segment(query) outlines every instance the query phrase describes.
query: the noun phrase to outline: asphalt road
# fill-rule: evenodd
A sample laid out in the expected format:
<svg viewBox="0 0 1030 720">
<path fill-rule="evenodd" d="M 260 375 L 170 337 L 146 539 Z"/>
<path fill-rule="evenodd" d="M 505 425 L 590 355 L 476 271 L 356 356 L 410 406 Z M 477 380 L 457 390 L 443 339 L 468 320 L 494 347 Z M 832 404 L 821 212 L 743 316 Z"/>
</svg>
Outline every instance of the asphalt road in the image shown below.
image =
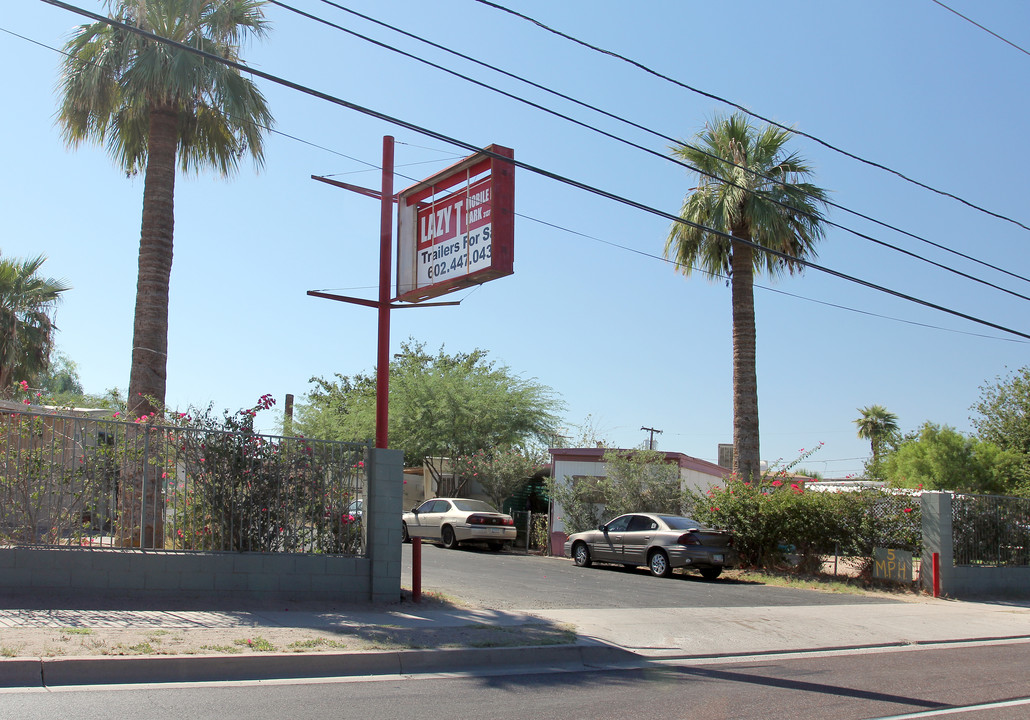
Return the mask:
<svg viewBox="0 0 1030 720">
<path fill-rule="evenodd" d="M 596 565 L 590 568 L 576 568 L 571 559 L 526 555 L 515 552 L 496 553 L 471 547 L 450 550 L 434 545 L 422 543 L 422 590 L 437 592 L 449 599 L 496 609 L 575 608 L 617 609 L 622 608 L 794 606 L 897 602 L 888 598 L 856 595 L 843 595 L 775 587 L 723 578 L 707 582 L 696 573 L 676 574 L 667 579 L 654 578 L 646 569 L 627 570 L 619 566 Z M 404 544 L 402 556 L 402 586 L 411 588 L 411 544 Z"/>
<path fill-rule="evenodd" d="M 243 717 L 292 719 L 357 718 L 364 720 L 440 720 L 456 718 L 587 720 L 658 718 L 665 720 L 852 720 L 957 717 L 967 720 L 1015 720 L 1030 716 L 1026 644 L 1003 644 L 851 654 L 769 658 L 748 662 L 723 663 L 659 664 L 647 669 L 540 674 L 397 678 L 274 684 L 221 684 L 198 687 L 176 686 L 67 688 L 59 691 L 0 691 L 0 719 L 75 717 L 79 720 L 142 717 L 158 720 L 199 720 Z"/>
</svg>

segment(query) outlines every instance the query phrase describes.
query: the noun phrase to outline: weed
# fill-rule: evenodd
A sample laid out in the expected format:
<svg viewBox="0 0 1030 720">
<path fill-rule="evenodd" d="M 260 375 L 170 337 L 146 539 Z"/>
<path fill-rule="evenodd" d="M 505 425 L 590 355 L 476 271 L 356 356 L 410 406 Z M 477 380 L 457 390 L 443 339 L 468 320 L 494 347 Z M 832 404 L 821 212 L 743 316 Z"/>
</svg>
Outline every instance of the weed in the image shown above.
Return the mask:
<svg viewBox="0 0 1030 720">
<path fill-rule="evenodd" d="M 240 639 L 234 641 L 234 645 L 239 645 L 258 652 L 273 652 L 277 649 L 269 641 L 259 636 L 254 638 Z"/>
<path fill-rule="evenodd" d="M 295 652 L 299 652 L 323 648 L 342 648 L 346 647 L 345 643 L 322 637 L 296 641 L 290 644 L 287 649 Z"/>
</svg>

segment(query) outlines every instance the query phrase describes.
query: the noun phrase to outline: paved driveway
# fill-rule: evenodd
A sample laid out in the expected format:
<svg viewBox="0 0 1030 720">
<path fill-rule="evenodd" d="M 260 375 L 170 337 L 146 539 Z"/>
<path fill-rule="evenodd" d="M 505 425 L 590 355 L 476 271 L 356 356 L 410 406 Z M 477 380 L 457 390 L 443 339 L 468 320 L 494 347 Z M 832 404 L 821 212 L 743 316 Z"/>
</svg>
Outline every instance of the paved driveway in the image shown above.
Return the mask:
<svg viewBox="0 0 1030 720">
<path fill-rule="evenodd" d="M 471 548 L 450 550 L 422 543 L 422 588 L 469 604 L 497 609 L 568 608 L 626 608 L 808 606 L 898 602 L 884 598 L 789 589 L 723 579 L 710 582 L 693 573 L 676 575 L 667 579 L 654 578 L 644 568 L 629 572 L 618 566 L 596 565 L 590 568 L 576 568 L 570 559 L 525 555 L 514 552 L 497 553 Z M 411 588 L 411 545 L 405 543 L 402 554 L 402 586 Z"/>
</svg>

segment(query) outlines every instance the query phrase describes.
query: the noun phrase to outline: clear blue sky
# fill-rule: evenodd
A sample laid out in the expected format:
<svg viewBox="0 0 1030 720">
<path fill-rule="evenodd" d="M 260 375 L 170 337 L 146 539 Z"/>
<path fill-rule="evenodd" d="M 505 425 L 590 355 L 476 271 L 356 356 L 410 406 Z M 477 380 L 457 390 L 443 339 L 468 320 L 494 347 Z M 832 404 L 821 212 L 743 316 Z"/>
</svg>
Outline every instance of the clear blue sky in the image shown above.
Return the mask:
<svg viewBox="0 0 1030 720">
<path fill-rule="evenodd" d="M 511 1 L 503 3 L 546 24 L 1028 225 L 1027 55 L 929 0 L 850 3 L 667 0 L 648 3 Z M 397 138 L 398 189 L 453 162 L 463 150 L 259 80 L 277 119 L 261 173 L 248 166 L 229 183 L 211 174 L 178 179 L 170 315 L 168 403 L 179 408 L 213 402 L 216 409 L 248 407 L 263 393 L 305 395 L 310 376 L 371 371 L 375 362 L 376 318 L 373 310 L 307 297 L 307 289 L 375 298 L 378 260 L 378 203 L 310 180 L 313 173 L 375 188 L 383 134 Z M 640 426 L 662 429 L 657 446 L 714 461 L 718 443 L 732 440 L 730 297 L 726 284 L 681 276 L 660 259 L 669 223 L 521 170 L 516 177 L 516 274 L 456 295 L 461 307 L 394 312 L 392 349 L 409 337 L 454 352 L 484 347 L 493 359 L 556 390 L 566 400 L 569 435 L 588 419 L 609 442 L 632 447 L 647 439 Z M 811 270 L 756 289 L 762 459 L 774 461 L 826 443 L 804 466 L 836 478 L 859 472 L 870 448 L 854 434 L 858 407 L 879 403 L 898 414 L 903 431 L 929 420 L 966 430 L 981 384 L 1027 363 L 1026 341 Z M 54 50 L 83 19 L 37 0 L 18 0 L 0 16 L 0 62 L 5 69 L 0 215 L 0 251 L 9 256 L 49 255 L 44 271 L 73 284 L 57 314 L 59 348 L 76 362 L 88 392 L 127 387 L 143 178 L 125 178 L 101 148 L 66 149 L 53 122 L 59 56 Z M 511 146 L 520 160 L 675 214 L 695 178 L 680 167 L 271 5 L 272 35 L 244 49 L 245 60 L 262 70 L 472 143 Z M 346 0 L 341 4 L 543 84 L 675 138 L 688 139 L 725 106 L 471 0 L 432 2 Z M 799 137 L 792 141 L 839 204 L 1028 278 L 1030 233 Z M 831 227 L 817 258 L 827 267 L 1023 332 L 1030 332 L 1026 301 L 964 279 Z M 314 0 L 293 0 L 295 6 L 565 113 L 663 154 L 666 142 L 434 50 Z M 836 209 L 831 220 L 1028 296 L 1029 285 Z M 1023 48 L 1030 48 L 1030 5 L 1020 1 L 950 0 L 949 5 Z M 101 1 L 81 0 L 80 7 L 101 12 Z"/>
</svg>

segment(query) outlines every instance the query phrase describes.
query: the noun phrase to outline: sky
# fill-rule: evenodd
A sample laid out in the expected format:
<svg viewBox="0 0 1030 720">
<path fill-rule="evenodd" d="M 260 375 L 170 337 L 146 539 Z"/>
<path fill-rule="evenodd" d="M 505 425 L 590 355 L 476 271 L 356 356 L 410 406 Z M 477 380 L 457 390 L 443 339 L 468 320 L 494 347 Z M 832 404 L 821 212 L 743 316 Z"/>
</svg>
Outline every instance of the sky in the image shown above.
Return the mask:
<svg viewBox="0 0 1030 720">
<path fill-rule="evenodd" d="M 642 3 L 506 0 L 500 4 L 591 45 L 611 51 L 701 92 L 692 91 L 477 1 L 342 0 L 336 3 L 629 120 L 647 132 L 464 60 L 317 0 L 292 0 L 291 6 L 473 78 L 477 85 L 275 5 L 265 8 L 272 32 L 242 49 L 245 62 L 263 71 L 466 143 L 511 147 L 518 160 L 667 213 L 677 213 L 697 176 L 667 159 L 670 137 L 688 142 L 713 117 L 733 110 L 712 95 L 823 141 L 795 135 L 789 146 L 805 157 L 835 204 L 921 238 L 903 234 L 836 207 L 828 210 L 830 221 L 920 257 L 913 257 L 832 225 L 817 248 L 819 266 L 1028 335 L 1029 269 L 1030 222 L 1026 79 L 1030 64 L 1030 4 L 1017 0 L 947 2 L 981 28 L 932 0 L 872 0 L 861 3 L 664 0 Z M 373 371 L 378 321 L 373 309 L 307 296 L 309 289 L 374 299 L 378 293 L 379 203 L 311 179 L 312 174 L 378 188 L 383 136 L 395 137 L 398 191 L 459 160 L 467 151 L 421 133 L 258 79 L 277 121 L 259 171 L 247 162 L 230 181 L 210 172 L 177 178 L 169 325 L 168 406 L 240 410 L 267 393 L 304 399 L 312 377 Z M 718 443 L 732 443 L 732 354 L 729 289 L 724 282 L 679 274 L 662 256 L 669 220 L 521 169 L 516 172 L 515 274 L 440 299 L 462 301 L 458 307 L 405 309 L 391 314 L 391 351 L 410 339 L 453 353 L 483 348 L 495 362 L 553 389 L 564 402 L 564 431 L 575 439 L 587 431 L 615 446 L 638 447 L 656 428 L 655 447 L 716 461 Z M 896 414 L 906 433 L 929 421 L 972 433 L 971 417 L 982 386 L 1027 364 L 1027 339 L 810 268 L 801 275 L 755 280 L 761 456 L 772 465 L 824 444 L 802 466 L 832 479 L 860 474 L 870 446 L 855 434 L 859 408 L 878 403 Z M 128 385 L 143 179 L 124 175 L 100 146 L 66 147 L 55 123 L 60 48 L 85 18 L 37 0 L 15 0 L 0 15 L 0 64 L 4 69 L 5 111 L 0 116 L 0 254 L 11 257 L 48 256 L 42 272 L 72 284 L 56 314 L 58 349 L 75 362 L 88 393 Z M 649 149 L 651 154 L 493 91 L 493 87 Z M 958 276 L 919 258 L 980 278 L 1009 292 Z M 104 2 L 79 0 L 78 7 L 102 13 Z M 959 198 L 919 187 L 899 174 Z"/>
</svg>

